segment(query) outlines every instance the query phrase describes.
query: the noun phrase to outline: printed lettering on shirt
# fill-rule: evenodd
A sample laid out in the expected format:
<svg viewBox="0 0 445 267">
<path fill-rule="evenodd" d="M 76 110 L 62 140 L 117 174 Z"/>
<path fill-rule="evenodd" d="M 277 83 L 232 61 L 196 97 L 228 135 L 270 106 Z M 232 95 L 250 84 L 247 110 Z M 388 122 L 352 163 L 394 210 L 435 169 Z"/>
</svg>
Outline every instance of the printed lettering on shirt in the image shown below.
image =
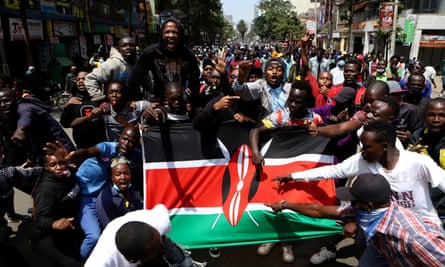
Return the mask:
<svg viewBox="0 0 445 267">
<path fill-rule="evenodd" d="M 391 198 L 391 200 L 398 203 L 398 205 L 399 205 L 405 208 L 414 208 L 415 206 L 415 202 L 413 194 L 413 191 L 397 192 L 392 191 Z"/>
</svg>

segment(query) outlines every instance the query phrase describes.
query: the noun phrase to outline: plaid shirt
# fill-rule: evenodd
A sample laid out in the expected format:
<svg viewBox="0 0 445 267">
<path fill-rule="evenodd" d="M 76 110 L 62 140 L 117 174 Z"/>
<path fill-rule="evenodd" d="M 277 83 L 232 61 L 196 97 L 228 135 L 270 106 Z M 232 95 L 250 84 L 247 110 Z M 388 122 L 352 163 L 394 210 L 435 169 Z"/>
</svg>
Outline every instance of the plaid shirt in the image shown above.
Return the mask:
<svg viewBox="0 0 445 267">
<path fill-rule="evenodd" d="M 435 266 L 439 267 L 445 265 L 445 233 L 439 225 L 422 221 L 417 213 L 405 208 L 398 206 L 396 203 L 392 202 L 387 212 L 377 226 L 376 230 L 377 232 L 371 241 L 375 247 L 386 259 L 390 266 L 416 266 Z"/>
</svg>

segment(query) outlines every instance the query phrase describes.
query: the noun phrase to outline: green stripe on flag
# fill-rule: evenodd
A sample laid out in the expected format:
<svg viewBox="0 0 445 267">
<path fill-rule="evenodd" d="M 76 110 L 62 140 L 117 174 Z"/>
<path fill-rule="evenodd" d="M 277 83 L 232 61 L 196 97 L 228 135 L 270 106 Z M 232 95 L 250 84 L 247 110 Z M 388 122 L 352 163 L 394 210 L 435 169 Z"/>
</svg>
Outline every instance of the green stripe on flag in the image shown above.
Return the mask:
<svg viewBox="0 0 445 267">
<path fill-rule="evenodd" d="M 264 210 L 253 210 L 244 212 L 242 218 L 236 226 L 231 226 L 227 221 L 222 213 L 208 214 L 177 214 L 171 216 L 172 227 L 172 231 L 168 234 L 171 239 L 188 249 L 193 249 L 258 244 L 268 242 L 288 241 L 326 236 L 338 234 L 342 232 L 343 227 L 336 225 L 336 221 L 331 219 L 323 219 L 308 217 L 295 212 L 281 212 L 276 214 L 270 211 Z"/>
</svg>

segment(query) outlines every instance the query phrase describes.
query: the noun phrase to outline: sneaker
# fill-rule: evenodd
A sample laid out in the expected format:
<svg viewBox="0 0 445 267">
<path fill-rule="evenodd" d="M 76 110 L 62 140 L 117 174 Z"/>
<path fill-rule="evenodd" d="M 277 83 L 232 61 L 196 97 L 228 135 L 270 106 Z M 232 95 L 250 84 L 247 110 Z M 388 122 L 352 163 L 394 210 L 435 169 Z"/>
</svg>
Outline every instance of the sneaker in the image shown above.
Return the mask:
<svg viewBox="0 0 445 267">
<path fill-rule="evenodd" d="M 221 255 L 221 250 L 218 248 L 210 248 L 208 252 L 211 257 L 214 258 L 219 258 Z"/>
<path fill-rule="evenodd" d="M 283 262 L 288 263 L 293 263 L 295 261 L 295 257 L 293 251 L 292 245 L 282 245 L 282 256 Z"/>
<path fill-rule="evenodd" d="M 11 214 L 7 215 L 8 221 L 10 223 L 16 223 L 30 221 L 31 219 L 31 217 L 27 215 L 25 215 L 14 213 L 16 214 Z"/>
<path fill-rule="evenodd" d="M 336 258 L 336 252 L 331 251 L 326 248 L 327 247 L 322 247 L 319 252 L 318 252 L 311 256 L 310 261 L 312 264 L 316 265 L 321 264 L 325 262 Z"/>
<path fill-rule="evenodd" d="M 268 255 L 275 246 L 277 244 L 273 243 L 263 243 L 265 244 L 261 244 L 257 249 L 257 254 L 263 256 L 264 256 Z"/>
</svg>

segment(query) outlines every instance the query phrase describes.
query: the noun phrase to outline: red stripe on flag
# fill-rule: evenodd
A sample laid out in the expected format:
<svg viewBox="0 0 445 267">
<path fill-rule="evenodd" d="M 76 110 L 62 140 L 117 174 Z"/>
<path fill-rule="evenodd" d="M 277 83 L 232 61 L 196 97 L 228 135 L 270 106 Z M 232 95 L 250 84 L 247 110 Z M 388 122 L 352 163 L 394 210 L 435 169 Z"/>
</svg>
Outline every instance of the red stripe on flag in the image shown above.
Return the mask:
<svg viewBox="0 0 445 267">
<path fill-rule="evenodd" d="M 221 193 L 223 174 L 226 166 L 214 166 L 210 167 L 181 168 L 171 169 L 149 169 L 145 170 L 146 176 L 146 195 L 145 208 L 149 209 L 153 208 L 156 204 L 163 203 L 168 209 L 184 207 L 216 207 L 222 205 L 222 197 Z"/>
<path fill-rule="evenodd" d="M 276 182 L 271 180 L 277 176 L 287 175 L 293 172 L 309 169 L 326 165 L 330 165 L 324 163 L 308 161 L 299 161 L 276 166 L 263 166 L 263 172 L 261 176 L 261 185 L 258 189 L 258 191 L 254 198 L 252 198 L 251 202 L 269 203 L 281 200 L 285 200 L 289 202 L 308 203 L 317 203 L 327 205 L 335 205 L 337 202 L 335 188 L 335 184 L 333 179 L 319 181 L 303 182 L 289 182 L 283 191 L 278 192 Z"/>
<path fill-rule="evenodd" d="M 225 189 L 229 192 L 228 199 L 236 188 L 237 183 L 236 179 L 231 181 L 231 184 L 226 184 L 227 188 L 223 188 L 223 179 L 226 166 L 212 166 L 210 167 L 178 168 L 174 169 L 146 169 L 146 199 L 145 204 L 146 208 L 151 208 L 159 203 L 163 203 L 170 209 L 174 208 L 197 207 L 219 207 L 223 206 L 223 192 Z M 290 202 L 309 203 L 318 203 L 328 205 L 336 205 L 335 185 L 333 179 L 313 182 L 292 182 L 288 184 L 285 191 L 279 193 L 276 187 L 276 183 L 271 180 L 278 175 L 284 175 L 298 170 L 327 165 L 316 162 L 299 161 L 279 166 L 264 166 L 256 192 L 248 203 L 269 203 L 284 199 Z M 245 187 L 250 189 L 251 180 Z M 228 190 L 232 187 L 232 191 Z"/>
</svg>

